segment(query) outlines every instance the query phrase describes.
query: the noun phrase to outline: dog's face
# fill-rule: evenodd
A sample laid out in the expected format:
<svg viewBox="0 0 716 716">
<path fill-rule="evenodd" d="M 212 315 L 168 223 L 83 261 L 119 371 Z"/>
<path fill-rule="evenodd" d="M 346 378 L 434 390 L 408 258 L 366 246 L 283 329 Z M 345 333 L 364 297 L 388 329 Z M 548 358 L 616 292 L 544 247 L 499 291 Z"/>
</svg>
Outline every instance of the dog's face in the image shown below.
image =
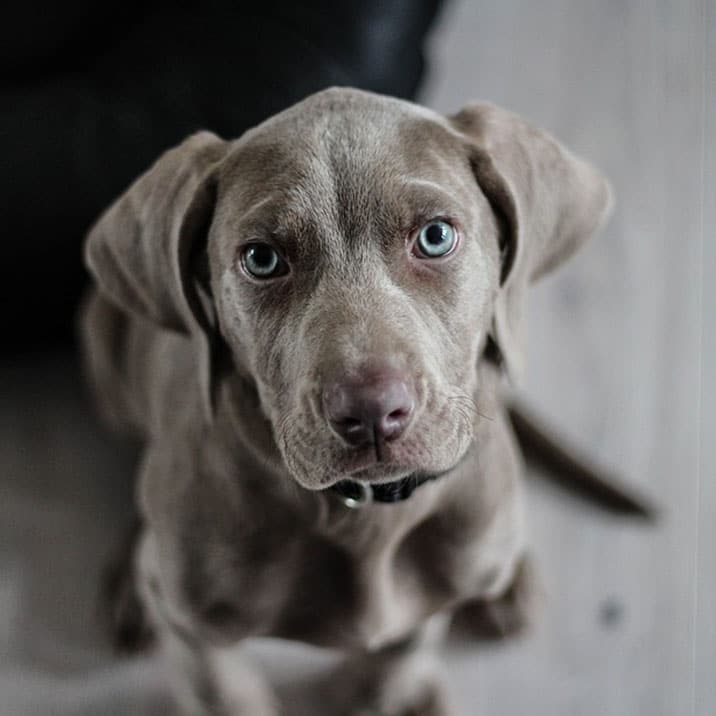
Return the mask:
<svg viewBox="0 0 716 716">
<path fill-rule="evenodd" d="M 449 120 L 412 104 L 353 90 L 329 90 L 313 96 L 228 144 L 210 135 L 198 135 L 161 159 L 95 227 L 88 242 L 89 263 L 103 290 L 122 306 L 197 337 L 202 388 L 211 393 L 210 325 L 216 322 L 238 368 L 254 382 L 288 470 L 302 486 L 318 490 L 345 478 L 386 482 L 414 472 L 440 472 L 457 463 L 470 444 L 479 415 L 476 365 L 490 333 L 510 370 L 519 363 L 518 325 L 526 282 L 556 265 L 594 231 L 607 209 L 610 194 L 603 178 L 548 137 L 504 111 L 486 105 L 469 108 Z M 205 308 L 193 293 L 192 256 L 208 250 L 214 322 L 204 317 Z"/>
<path fill-rule="evenodd" d="M 480 192 L 460 140 L 432 117 L 389 100 L 355 103 L 355 96 L 319 98 L 315 106 L 294 110 L 252 132 L 240 141 L 224 164 L 209 241 L 214 297 L 223 335 L 257 388 L 289 471 L 305 487 L 320 488 L 345 478 L 386 481 L 417 471 L 443 471 L 457 462 L 470 443 L 477 415 L 473 401 L 478 354 L 486 338 L 500 275 L 497 224 L 487 201 Z"/>
</svg>

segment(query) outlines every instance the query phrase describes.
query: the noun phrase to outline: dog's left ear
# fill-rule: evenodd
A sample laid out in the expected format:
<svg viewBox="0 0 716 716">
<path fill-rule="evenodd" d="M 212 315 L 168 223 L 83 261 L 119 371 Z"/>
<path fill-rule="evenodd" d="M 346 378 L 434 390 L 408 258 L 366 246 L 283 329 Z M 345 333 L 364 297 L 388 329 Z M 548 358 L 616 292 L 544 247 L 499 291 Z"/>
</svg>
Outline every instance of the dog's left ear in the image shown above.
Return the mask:
<svg viewBox="0 0 716 716">
<path fill-rule="evenodd" d="M 498 217 L 501 228 L 502 271 L 500 288 L 496 299 L 491 334 L 499 350 L 508 375 L 513 382 L 519 382 L 523 372 L 524 352 L 521 322 L 527 286 L 569 258 L 608 218 L 612 205 L 612 192 L 606 179 L 594 168 L 568 151 L 545 132 L 531 126 L 514 114 L 489 104 L 474 104 L 465 108 L 449 120 L 465 138 L 467 150 L 476 180 Z"/>
<path fill-rule="evenodd" d="M 90 230 L 85 247 L 85 259 L 101 293 L 121 308 L 163 328 L 187 334 L 194 343 L 199 367 L 199 382 L 205 415 L 210 421 L 213 415 L 215 365 L 213 346 L 216 336 L 215 317 L 207 313 L 208 301 L 203 299 L 199 275 L 206 253 L 206 242 L 215 202 L 217 170 L 230 145 L 209 132 L 201 132 L 190 137 L 177 147 L 167 152 L 112 205 Z"/>
</svg>

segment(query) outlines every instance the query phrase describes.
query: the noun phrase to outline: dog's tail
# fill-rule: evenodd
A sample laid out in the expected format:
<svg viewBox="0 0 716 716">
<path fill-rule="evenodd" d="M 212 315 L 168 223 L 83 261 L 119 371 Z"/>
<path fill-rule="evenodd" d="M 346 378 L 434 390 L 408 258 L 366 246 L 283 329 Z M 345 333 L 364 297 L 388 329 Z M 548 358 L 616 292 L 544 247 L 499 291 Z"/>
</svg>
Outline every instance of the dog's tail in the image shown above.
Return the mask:
<svg viewBox="0 0 716 716">
<path fill-rule="evenodd" d="M 551 428 L 546 426 L 521 404 L 514 402 L 508 408 L 510 420 L 526 460 L 543 468 L 537 473 L 574 493 L 613 512 L 634 516 L 653 522 L 658 513 L 651 501 L 617 477 L 585 456 L 581 455 Z"/>
</svg>

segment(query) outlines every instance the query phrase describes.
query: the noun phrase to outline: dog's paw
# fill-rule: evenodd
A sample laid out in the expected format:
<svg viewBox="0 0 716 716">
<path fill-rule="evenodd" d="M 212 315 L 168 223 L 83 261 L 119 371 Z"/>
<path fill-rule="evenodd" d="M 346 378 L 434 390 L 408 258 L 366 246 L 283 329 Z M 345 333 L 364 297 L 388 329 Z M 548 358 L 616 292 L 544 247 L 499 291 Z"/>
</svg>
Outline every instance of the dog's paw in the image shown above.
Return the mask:
<svg viewBox="0 0 716 716">
<path fill-rule="evenodd" d="M 453 621 L 453 631 L 459 634 L 482 640 L 499 640 L 525 633 L 533 624 L 539 609 L 539 591 L 535 568 L 530 557 L 525 555 L 519 563 L 512 582 L 509 587 L 501 596 L 494 599 L 480 599 L 467 602 L 456 611 Z"/>
<path fill-rule="evenodd" d="M 443 687 L 439 685 L 435 685 L 430 688 L 414 703 L 399 710 L 386 713 L 386 716 L 456 716 L 456 712 Z"/>
<path fill-rule="evenodd" d="M 418 689 L 418 694 L 406 699 L 394 694 L 382 699 L 383 703 L 360 706 L 350 712 L 350 716 L 455 716 L 455 712 L 444 688 L 439 684 L 430 684 Z M 393 703 L 397 701 L 401 703 Z"/>
<path fill-rule="evenodd" d="M 323 702 L 331 707 L 325 713 L 337 716 L 455 716 L 456 712 L 442 678 L 440 669 L 434 655 L 419 652 L 402 657 L 388 656 L 380 653 L 350 660 L 344 666 L 331 680 L 330 697 Z"/>
</svg>

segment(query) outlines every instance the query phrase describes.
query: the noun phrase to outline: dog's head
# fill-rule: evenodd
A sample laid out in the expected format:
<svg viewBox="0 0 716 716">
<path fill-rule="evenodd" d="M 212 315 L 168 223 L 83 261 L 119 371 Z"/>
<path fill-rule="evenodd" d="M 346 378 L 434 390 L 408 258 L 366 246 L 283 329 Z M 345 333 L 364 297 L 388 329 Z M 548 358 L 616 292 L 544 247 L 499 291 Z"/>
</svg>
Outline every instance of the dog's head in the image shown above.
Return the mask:
<svg viewBox="0 0 716 716">
<path fill-rule="evenodd" d="M 511 377 L 519 376 L 522 352 L 520 326 L 526 285 L 561 262 L 597 229 L 608 211 L 611 193 L 601 174 L 513 114 L 490 105 L 471 105 L 450 119 L 409 103 L 354 90 L 334 89 L 315 94 L 230 143 L 202 132 L 163 156 L 99 221 L 88 238 L 87 260 L 101 290 L 119 305 L 168 329 L 187 332 L 196 343 L 201 389 L 208 417 L 212 413 L 213 349 L 218 331 L 230 348 L 236 368 L 254 382 L 288 469 L 302 486 L 318 490 L 346 477 L 387 482 L 416 471 L 437 473 L 454 465 L 471 444 L 478 415 L 473 400 L 478 391 L 476 364 L 491 339 Z"/>
</svg>

